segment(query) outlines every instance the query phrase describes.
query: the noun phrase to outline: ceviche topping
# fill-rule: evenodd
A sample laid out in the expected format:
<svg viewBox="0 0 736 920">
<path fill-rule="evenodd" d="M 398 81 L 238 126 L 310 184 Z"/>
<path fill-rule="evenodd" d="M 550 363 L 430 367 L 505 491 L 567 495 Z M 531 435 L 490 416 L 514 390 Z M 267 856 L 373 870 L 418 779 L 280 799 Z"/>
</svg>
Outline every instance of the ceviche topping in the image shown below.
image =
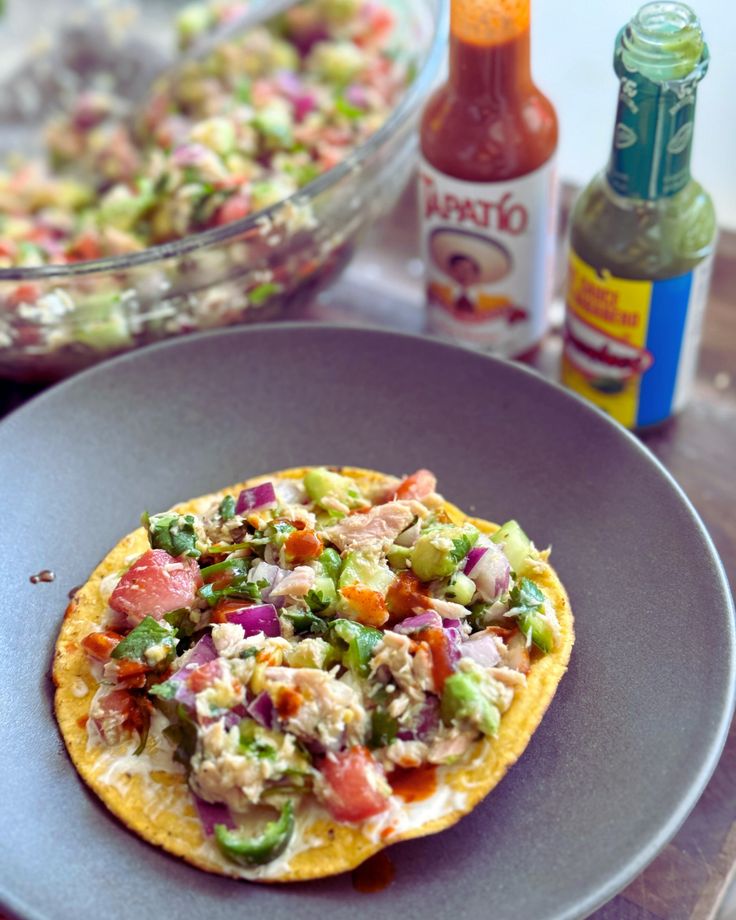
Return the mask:
<svg viewBox="0 0 736 920">
<path fill-rule="evenodd" d="M 176 81 L 155 83 L 138 122 L 131 121 L 126 100 L 97 90 L 80 93 L 71 112 L 52 118 L 45 131 L 47 158 L 34 162 L 24 158 L 0 172 L 0 268 L 72 263 L 129 253 L 237 220 L 286 198 L 338 162 L 379 128 L 412 78 L 410 63 L 395 52 L 394 14 L 376 0 L 308 0 L 284 14 L 223 43 L 212 55 L 188 63 Z M 185 5 L 177 20 L 178 42 L 184 49 L 246 8 L 248 0 L 223 0 Z"/>
<path fill-rule="evenodd" d="M 466 520 L 458 524 L 436 491 L 436 477 L 424 469 L 388 487 L 385 481 L 363 488 L 338 470 L 317 468 L 298 478 L 276 478 L 221 497 L 200 515 L 172 511 L 142 516 L 151 547 L 112 579 L 104 622 L 81 642 L 101 681 L 91 706 L 88 728 L 90 744 L 114 745 L 127 741 L 143 752 L 154 713 L 177 761 L 183 764 L 203 825 L 225 858 L 243 866 L 261 866 L 283 853 L 295 831 L 297 810 L 307 798 L 337 822 L 361 825 L 390 810 L 407 770 L 463 762 L 482 738 L 493 738 L 536 658 L 552 650 L 560 634 L 557 616 L 538 579 L 545 560 L 514 520 L 490 534 Z M 272 809 L 257 833 L 243 831 L 236 818 L 264 807 Z"/>
</svg>

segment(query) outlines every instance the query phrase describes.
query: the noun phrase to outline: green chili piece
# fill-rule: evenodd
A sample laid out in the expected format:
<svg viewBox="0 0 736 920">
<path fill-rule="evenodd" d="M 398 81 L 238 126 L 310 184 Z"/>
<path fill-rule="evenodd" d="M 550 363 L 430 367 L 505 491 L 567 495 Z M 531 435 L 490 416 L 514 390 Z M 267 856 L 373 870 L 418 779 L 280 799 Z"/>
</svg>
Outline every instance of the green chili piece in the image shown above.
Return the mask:
<svg viewBox="0 0 736 920">
<path fill-rule="evenodd" d="M 361 676 L 367 675 L 369 671 L 370 660 L 377 644 L 381 642 L 383 636 L 380 630 L 364 626 L 354 621 L 340 618 L 331 623 L 331 634 L 337 638 L 342 657 L 343 665 Z"/>
<path fill-rule="evenodd" d="M 111 652 L 111 657 L 117 659 L 127 659 L 135 661 L 144 661 L 146 651 L 155 646 L 163 646 L 166 650 L 166 655 L 162 657 L 161 661 L 169 658 L 173 655 L 177 643 L 175 630 L 158 622 L 150 616 L 146 616 Z"/>
<path fill-rule="evenodd" d="M 234 862 L 247 867 L 262 865 L 273 860 L 284 851 L 293 833 L 295 824 L 293 801 L 288 799 L 277 820 L 267 823 L 262 833 L 257 836 L 245 836 L 242 831 L 231 830 L 222 824 L 215 825 L 214 831 L 216 843 L 224 856 Z"/>
</svg>

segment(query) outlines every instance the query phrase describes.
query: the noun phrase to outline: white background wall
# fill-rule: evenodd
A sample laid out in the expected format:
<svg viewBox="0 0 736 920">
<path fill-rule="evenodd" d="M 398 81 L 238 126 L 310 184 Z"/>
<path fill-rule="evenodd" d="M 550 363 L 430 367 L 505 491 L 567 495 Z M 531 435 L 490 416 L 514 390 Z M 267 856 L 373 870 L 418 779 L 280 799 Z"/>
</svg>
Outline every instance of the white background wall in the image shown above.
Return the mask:
<svg viewBox="0 0 736 920">
<path fill-rule="evenodd" d="M 559 160 L 562 179 L 585 184 L 607 161 L 613 127 L 618 85 L 612 67 L 613 43 L 618 31 L 638 9 L 637 0 L 532 0 L 532 55 L 536 81 L 556 105 L 561 127 Z M 713 196 L 721 225 L 736 231 L 736 3 L 732 0 L 692 0 L 691 5 L 701 19 L 711 54 L 711 67 L 699 88 L 692 165 L 694 174 Z"/>
</svg>

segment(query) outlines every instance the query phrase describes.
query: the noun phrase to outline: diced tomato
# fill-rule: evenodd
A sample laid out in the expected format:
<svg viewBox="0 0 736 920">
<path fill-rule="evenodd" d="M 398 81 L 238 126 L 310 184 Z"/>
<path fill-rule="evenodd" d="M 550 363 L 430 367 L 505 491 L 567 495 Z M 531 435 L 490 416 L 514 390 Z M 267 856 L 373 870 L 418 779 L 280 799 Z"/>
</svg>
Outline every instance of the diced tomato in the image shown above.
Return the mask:
<svg viewBox="0 0 736 920">
<path fill-rule="evenodd" d="M 97 661 L 104 662 L 108 661 L 112 652 L 123 637 L 118 633 L 110 630 L 102 632 L 93 632 L 87 635 L 81 642 L 82 647 L 89 657 Z"/>
<path fill-rule="evenodd" d="M 135 661 L 127 659 L 113 660 L 109 666 L 109 672 L 110 676 L 114 676 L 118 684 L 130 689 L 145 687 L 146 677 L 151 669 L 148 665 L 143 662 Z M 106 668 L 105 674 L 108 675 L 108 669 Z"/>
<path fill-rule="evenodd" d="M 358 746 L 325 758 L 320 769 L 328 787 L 323 793 L 325 805 L 336 820 L 348 822 L 359 822 L 381 813 L 387 808 L 390 789 L 386 788 L 386 783 L 382 768 L 365 747 Z"/>
<path fill-rule="evenodd" d="M 227 224 L 241 219 L 249 215 L 252 209 L 251 204 L 250 197 L 244 194 L 234 194 L 225 201 L 218 209 L 215 215 L 214 222 L 217 226 Z"/>
<path fill-rule="evenodd" d="M 498 636 L 505 641 L 514 634 L 515 630 L 508 628 L 500 626 L 494 624 L 486 628 L 488 631 L 497 636 Z"/>
<path fill-rule="evenodd" d="M 12 307 L 16 307 L 22 303 L 34 303 L 41 295 L 42 291 L 39 285 L 32 283 L 22 283 L 7 295 L 6 300 L 7 304 Z"/>
<path fill-rule="evenodd" d="M 17 246 L 13 241 L 5 239 L 0 239 L 0 257 L 10 258 L 11 259 L 15 258 L 17 251 Z"/>
<path fill-rule="evenodd" d="M 222 675 L 222 670 L 219 658 L 207 662 L 191 672 L 187 678 L 187 685 L 194 693 L 198 693 L 210 686 Z"/>
<path fill-rule="evenodd" d="M 73 262 L 92 260 L 102 257 L 102 250 L 99 242 L 92 234 L 86 233 L 81 235 L 72 243 L 67 247 L 66 254 L 68 261 Z"/>
<path fill-rule="evenodd" d="M 385 600 L 380 592 L 359 584 L 342 587 L 339 592 L 352 608 L 353 617 L 352 618 L 365 625 L 376 627 L 382 626 L 388 619 L 389 615 Z"/>
<path fill-rule="evenodd" d="M 450 651 L 450 643 L 444 630 L 438 627 L 433 627 L 422 630 L 418 637 L 420 641 L 425 642 L 429 645 L 432 654 L 433 676 L 437 692 L 442 693 L 446 679 L 454 672 Z"/>
<path fill-rule="evenodd" d="M 395 17 L 391 10 L 383 8 L 371 7 L 369 11 L 366 15 L 370 17 L 369 22 L 362 33 L 357 35 L 354 40 L 357 45 L 362 46 L 374 47 L 381 44 L 383 38 L 393 30 L 395 23 Z"/>
<path fill-rule="evenodd" d="M 195 601 L 198 589 L 202 584 L 200 570 L 195 560 L 185 556 L 174 558 L 162 549 L 152 549 L 143 554 L 120 579 L 109 600 L 109 604 L 112 609 L 127 616 L 129 623 L 137 624 L 147 615 L 159 620 L 166 613 L 182 607 L 189 607 Z"/>
<path fill-rule="evenodd" d="M 424 499 L 435 491 L 437 482 L 436 477 L 428 470 L 424 469 L 420 469 L 403 480 L 396 490 L 395 497 L 400 500 L 413 499 L 420 501 Z"/>
<path fill-rule="evenodd" d="M 125 734 L 131 731 L 142 731 L 151 708 L 147 700 L 133 696 L 128 689 L 116 689 L 95 701 L 91 717 L 94 724 L 103 740 L 108 744 L 117 744 Z"/>
<path fill-rule="evenodd" d="M 232 570 L 224 570 L 207 576 L 204 580 L 209 584 L 211 584 L 215 590 L 220 591 L 229 587 L 233 580 L 234 576 Z"/>
<path fill-rule="evenodd" d="M 388 589 L 386 600 L 392 624 L 415 614 L 416 608 L 427 609 L 432 605 L 429 598 L 424 592 L 420 579 L 413 572 L 400 572 Z"/>
<path fill-rule="evenodd" d="M 287 559 L 292 563 L 301 564 L 318 558 L 321 554 L 324 548 L 322 541 L 312 530 L 296 530 L 289 533 L 284 545 Z"/>
</svg>

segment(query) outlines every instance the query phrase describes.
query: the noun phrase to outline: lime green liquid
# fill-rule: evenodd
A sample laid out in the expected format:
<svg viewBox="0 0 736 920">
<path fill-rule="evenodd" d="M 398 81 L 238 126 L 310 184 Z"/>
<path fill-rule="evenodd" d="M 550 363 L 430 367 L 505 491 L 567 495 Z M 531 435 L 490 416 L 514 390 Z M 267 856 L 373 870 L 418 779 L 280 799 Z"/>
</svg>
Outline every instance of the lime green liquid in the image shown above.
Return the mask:
<svg viewBox="0 0 736 920">
<path fill-rule="evenodd" d="M 576 253 L 591 266 L 623 278 L 646 280 L 661 280 L 691 271 L 713 252 L 717 234 L 716 215 L 710 196 L 694 178 L 676 194 L 653 200 L 631 199 L 616 195 L 602 172 L 595 177 L 578 198 L 572 214 L 571 229 L 571 244 Z"/>
</svg>

